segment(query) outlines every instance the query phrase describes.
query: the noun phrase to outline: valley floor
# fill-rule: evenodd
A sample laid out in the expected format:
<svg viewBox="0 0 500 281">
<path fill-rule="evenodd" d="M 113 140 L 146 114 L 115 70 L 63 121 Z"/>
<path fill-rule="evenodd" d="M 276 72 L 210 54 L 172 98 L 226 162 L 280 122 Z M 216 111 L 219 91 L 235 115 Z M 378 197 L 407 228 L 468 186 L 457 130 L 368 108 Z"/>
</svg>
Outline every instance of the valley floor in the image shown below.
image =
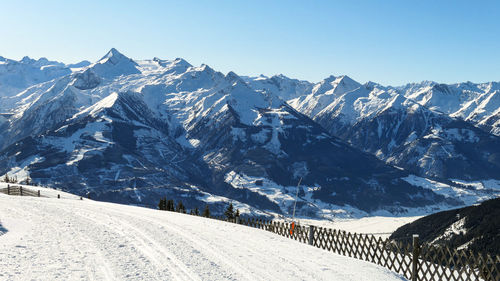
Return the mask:
<svg viewBox="0 0 500 281">
<path fill-rule="evenodd" d="M 346 219 L 324 220 L 320 220 L 302 219 L 298 221 L 303 224 L 310 224 L 321 227 L 343 230 L 348 232 L 374 235 L 383 239 L 388 238 L 395 230 L 404 225 L 412 222 L 422 217 L 423 216 L 394 217 L 371 216 L 354 219 Z"/>
<path fill-rule="evenodd" d="M 9 196 L 0 194 L 0 280 L 372 280 L 406 280 L 398 275 L 376 265 L 330 253 L 265 231 L 219 221 L 175 213 L 130 206 L 84 200 Z"/>
</svg>

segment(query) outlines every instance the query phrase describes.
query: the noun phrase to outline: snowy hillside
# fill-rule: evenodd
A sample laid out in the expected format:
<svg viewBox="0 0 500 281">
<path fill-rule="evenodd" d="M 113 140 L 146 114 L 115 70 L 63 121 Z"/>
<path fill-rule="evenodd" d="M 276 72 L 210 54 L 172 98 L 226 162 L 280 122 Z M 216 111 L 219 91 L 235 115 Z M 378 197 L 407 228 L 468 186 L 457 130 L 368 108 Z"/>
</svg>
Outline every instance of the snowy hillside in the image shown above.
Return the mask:
<svg viewBox="0 0 500 281">
<path fill-rule="evenodd" d="M 5 280 L 291 280 L 354 280 L 381 281 L 405 279 L 377 265 L 338 255 L 285 238 L 269 232 L 244 226 L 176 213 L 88 200 L 23 197 L 0 195 L 0 279 Z"/>
<path fill-rule="evenodd" d="M 421 241 L 433 244 L 446 245 L 452 248 L 461 249 L 467 249 L 476 252 L 488 253 L 492 255 L 497 255 L 500 251 L 500 236 L 498 235 L 500 227 L 500 198 L 488 200 L 476 205 L 458 209 L 440 212 L 426 216 L 399 228 L 391 235 L 391 239 L 400 239 L 405 237 L 409 237 L 414 234 L 419 234 Z"/>
</svg>

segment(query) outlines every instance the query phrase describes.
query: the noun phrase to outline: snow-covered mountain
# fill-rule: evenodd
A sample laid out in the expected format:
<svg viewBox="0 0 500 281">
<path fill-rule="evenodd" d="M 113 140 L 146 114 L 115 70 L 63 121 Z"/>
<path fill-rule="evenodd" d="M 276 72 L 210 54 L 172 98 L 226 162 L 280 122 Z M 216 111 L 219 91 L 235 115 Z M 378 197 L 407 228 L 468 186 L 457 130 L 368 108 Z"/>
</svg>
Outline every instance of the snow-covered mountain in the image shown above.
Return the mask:
<svg viewBox="0 0 500 281">
<path fill-rule="evenodd" d="M 68 74 L 75 70 L 89 65 L 89 62 L 85 61 L 75 64 L 71 64 L 67 65 L 56 61 L 50 61 L 44 57 L 37 60 L 32 59 L 26 56 L 19 61 L 8 59 L 0 56 L 0 95 L 2 98 L 9 97 L 18 93 L 33 85 L 45 82 Z"/>
<path fill-rule="evenodd" d="M 459 107 L 459 99 L 466 99 L 470 97 L 455 92 L 450 99 L 442 95 L 448 87 L 430 82 L 398 88 L 384 87 L 372 82 L 362 85 L 346 76 L 335 77 L 331 76 L 313 86 L 310 91 L 306 90 L 301 95 L 288 101 L 294 108 L 315 120 L 331 133 L 358 148 L 371 153 L 388 163 L 401 167 L 417 175 L 438 178 L 442 180 L 453 179 L 473 180 L 484 179 L 499 179 L 500 163 L 500 138 L 477 127 L 474 122 L 466 121 L 451 113 L 451 107 Z M 496 83 L 478 85 L 474 88 L 492 92 Z M 279 90 L 269 88 L 268 92 L 288 98 L 288 93 L 281 94 Z M 500 107 L 500 102 L 490 102 L 490 112 L 496 106 L 497 112 Z M 427 92 L 422 89 L 423 85 L 428 85 Z M 490 118 L 491 123 L 498 121 Z M 428 93 L 423 98 L 423 92 Z M 476 107 L 476 113 L 481 110 Z"/>
<path fill-rule="evenodd" d="M 411 174 L 388 165 L 334 137 L 308 117 L 298 112 L 277 96 L 264 89 L 254 91 L 246 81 L 232 72 L 225 75 L 205 65 L 195 67 L 180 58 L 170 61 L 157 59 L 134 61 L 113 49 L 100 60 L 80 70 L 31 87 L 9 98 L 9 107 L 4 109 L 14 114 L 0 126 L 5 133 L 1 138 L 0 168 L 5 173 L 28 173 L 36 182 L 64 187 L 80 194 L 90 193 L 92 197 L 105 200 L 154 206 L 160 196 L 183 198 L 185 204 L 195 206 L 232 200 L 244 211 L 261 213 L 290 214 L 297 183 L 302 177 L 298 201 L 299 214 L 310 216 L 332 216 L 341 206 L 364 211 L 386 210 L 396 212 L 432 205 L 451 206 L 462 203 L 458 200 L 437 194 L 430 189 L 411 184 L 405 179 Z M 292 80 L 275 83 L 277 89 L 286 90 L 290 98 L 309 87 L 307 82 Z M 352 87 L 351 83 L 339 81 L 338 87 Z M 277 80 L 286 78 L 277 75 Z"/>
<path fill-rule="evenodd" d="M 500 123 L 496 121 L 500 118 L 500 83 L 494 82 L 476 84 L 471 82 L 453 84 L 449 85 L 426 81 L 421 83 L 414 84 L 410 84 L 400 87 L 395 87 L 394 90 L 419 103 L 431 109 L 445 113 L 453 117 L 457 117 L 470 122 L 489 131 L 494 134 L 500 136 Z"/>
<path fill-rule="evenodd" d="M 465 122 L 431 110 L 390 89 L 364 86 L 346 76 L 330 77 L 318 84 L 295 80 L 280 76 L 252 78 L 239 76 L 232 72 L 225 75 L 205 65 L 194 67 L 183 59 L 134 61 L 112 48 L 103 58 L 94 63 L 48 81 L 30 86 L 16 94 L 3 97 L 4 120 L 0 124 L 0 172 L 22 177 L 29 174 L 35 182 L 62 187 L 79 194 L 89 194 L 93 198 L 117 202 L 155 206 L 161 196 L 182 200 L 189 208 L 212 204 L 222 209 L 230 199 L 243 213 L 288 215 L 292 211 L 297 182 L 302 178 L 297 206 L 299 215 L 331 217 L 337 215 L 364 214 L 368 212 L 428 212 L 430 208 L 442 208 L 473 203 L 477 200 L 495 196 L 499 193 L 488 186 L 463 199 L 469 187 L 447 179 L 462 178 L 464 170 L 466 179 L 496 178 L 490 175 L 498 168 L 495 149 L 499 139 Z M 458 155 L 452 159 L 436 152 L 439 139 L 449 135 L 456 141 L 445 150 Z M 436 160 L 413 164 L 410 159 L 421 157 L 422 153 Z M 448 181 L 431 185 L 423 176 L 435 176 Z M 376 147 L 386 147 L 375 154 L 384 161 L 404 168 L 396 168 L 372 156 Z M 441 167 L 458 162 L 458 174 Z M 393 116 L 400 116 L 396 121 L 407 125 L 394 131 Z M 374 134 L 378 136 L 369 147 L 365 145 Z M 411 130 L 424 127 L 412 136 Z M 476 172 L 470 166 L 479 165 Z"/>
</svg>

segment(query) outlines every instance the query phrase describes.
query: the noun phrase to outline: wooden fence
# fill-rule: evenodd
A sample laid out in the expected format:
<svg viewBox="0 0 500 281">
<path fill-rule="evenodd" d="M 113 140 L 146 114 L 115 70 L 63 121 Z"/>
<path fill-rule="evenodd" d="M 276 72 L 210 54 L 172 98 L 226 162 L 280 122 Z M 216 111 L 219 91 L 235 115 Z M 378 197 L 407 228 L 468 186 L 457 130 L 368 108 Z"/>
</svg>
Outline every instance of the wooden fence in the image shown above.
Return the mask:
<svg viewBox="0 0 500 281">
<path fill-rule="evenodd" d="M 237 218 L 229 222 L 236 223 L 265 230 L 323 249 L 342 255 L 359 259 L 380 265 L 400 274 L 413 281 L 436 281 L 440 280 L 467 281 L 477 280 L 494 281 L 500 281 L 500 257 L 487 254 L 475 253 L 471 251 L 454 249 L 444 246 L 438 246 L 427 244 L 420 244 L 417 235 L 405 241 L 395 241 L 388 239 L 382 239 L 369 234 L 360 234 L 326 228 L 312 226 L 295 226 L 291 233 L 291 224 L 283 222 L 269 221 L 258 219 L 251 219 Z M 215 219 L 229 221 L 223 217 L 212 217 Z"/>
<path fill-rule="evenodd" d="M 36 191 L 20 186 L 14 186 L 16 185 L 11 186 L 9 185 L 5 188 L 0 188 L 0 193 L 3 193 L 8 195 L 23 196 L 43 197 L 45 197 L 40 194 L 40 190 Z"/>
<path fill-rule="evenodd" d="M 52 191 L 52 194 L 48 193 L 44 191 L 43 193 L 39 190 L 41 189 L 35 190 L 18 185 L 12 185 L 8 184 L 6 188 L 0 188 L 0 193 L 3 193 L 8 195 L 21 196 L 27 196 L 40 197 L 49 198 L 53 197 L 56 198 L 56 196 Z M 57 198 L 61 198 L 61 194 L 57 194 Z M 84 200 L 83 199 L 80 195 L 80 200 Z"/>
</svg>

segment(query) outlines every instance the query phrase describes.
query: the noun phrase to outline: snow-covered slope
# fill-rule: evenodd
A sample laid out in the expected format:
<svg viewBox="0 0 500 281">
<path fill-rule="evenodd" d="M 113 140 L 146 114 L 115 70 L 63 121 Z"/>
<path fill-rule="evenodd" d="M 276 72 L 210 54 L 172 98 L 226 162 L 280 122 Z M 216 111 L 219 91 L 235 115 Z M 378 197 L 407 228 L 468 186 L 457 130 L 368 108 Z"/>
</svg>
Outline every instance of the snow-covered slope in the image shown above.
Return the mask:
<svg viewBox="0 0 500 281">
<path fill-rule="evenodd" d="M 384 280 L 406 280 L 400 276 L 374 264 L 338 255 L 285 238 L 272 233 L 239 225 L 176 213 L 101 202 L 44 198 L 17 197 L 0 194 L 0 229 L 4 228 L 7 232 L 0 237 L 0 279 L 5 280 L 236 280 Z"/>
<path fill-rule="evenodd" d="M 500 251 L 500 236 L 498 235 L 500 227 L 500 198 L 496 198 L 473 206 L 436 213 L 419 219 L 409 224 L 403 226 L 399 228 L 392 234 L 391 238 L 398 239 L 410 236 L 414 234 L 419 234 L 421 241 L 431 244 L 446 245 L 451 248 L 464 249 L 470 250 L 474 252 L 488 253 L 495 257 Z"/>
</svg>

